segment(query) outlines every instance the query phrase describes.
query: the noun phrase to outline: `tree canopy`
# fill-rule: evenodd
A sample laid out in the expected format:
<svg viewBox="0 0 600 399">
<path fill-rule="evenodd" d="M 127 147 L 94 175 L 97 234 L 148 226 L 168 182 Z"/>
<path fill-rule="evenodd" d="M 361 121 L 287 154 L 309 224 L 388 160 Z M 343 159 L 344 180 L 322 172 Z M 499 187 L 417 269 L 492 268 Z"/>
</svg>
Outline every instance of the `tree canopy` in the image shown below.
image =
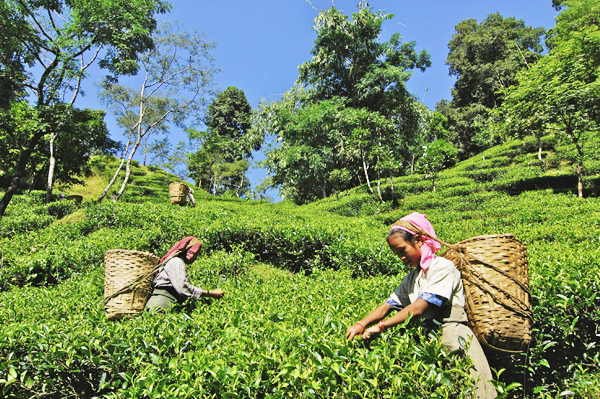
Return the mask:
<svg viewBox="0 0 600 399">
<path fill-rule="evenodd" d="M 224 91 L 218 94 L 208 107 L 204 121 L 207 131 L 188 130 L 188 134 L 191 140 L 201 144 L 199 150 L 189 155 L 189 164 L 190 176 L 195 179 L 196 184 L 215 195 L 229 191 L 234 191 L 238 199 L 249 185 L 246 175 L 252 156 L 252 151 L 259 150 L 262 144 L 262 138 L 253 134 L 251 129 L 252 111 L 243 90 L 230 86 Z"/>
<path fill-rule="evenodd" d="M 198 32 L 191 33 L 180 29 L 179 24 L 163 23 L 152 36 L 154 47 L 140 54 L 138 62 L 144 75 L 141 85 L 134 87 L 108 80 L 103 81 L 100 87 L 100 98 L 114 113 L 120 126 L 124 128 L 128 140 L 122 161 L 105 190 L 98 199 L 99 202 L 105 197 L 115 180 L 126 158 L 126 174 L 116 197 L 117 201 L 123 194 L 131 172 L 130 164 L 140 144 L 151 135 L 168 134 L 172 125 L 184 128 L 201 119 L 207 99 L 212 94 L 213 76 L 218 70 L 213 64 L 213 59 L 210 52 L 216 45 L 212 42 L 207 42 L 202 34 Z"/>
<path fill-rule="evenodd" d="M 506 101 L 502 109 L 508 121 L 507 128 L 514 133 L 523 130 L 534 132 L 553 132 L 559 137 L 571 144 L 575 152 L 576 173 L 578 177 L 578 196 L 583 197 L 584 164 L 590 149 L 588 145 L 590 138 L 600 130 L 600 50 L 600 5 L 597 1 L 587 0 L 571 0 L 562 2 L 563 10 L 558 16 L 556 28 L 551 31 L 551 51 L 531 68 L 521 71 L 517 76 L 518 84 L 506 91 Z"/>
<path fill-rule="evenodd" d="M 416 68 L 423 70 L 432 64 L 426 51 L 416 52 L 414 42 L 403 43 L 399 34 L 394 33 L 388 42 L 380 42 L 384 22 L 392 19 L 393 15 L 380 11 L 374 12 L 365 2 L 361 2 L 351 19 L 335 8 L 320 12 L 315 20 L 314 29 L 317 35 L 310 60 L 300 66 L 297 84 L 278 103 L 262 104 L 257 114 L 257 128 L 274 137 L 274 143 L 266 148 L 266 160 L 262 163 L 269 168 L 269 185 L 279 188 L 284 197 L 304 202 L 327 196 L 336 191 L 366 183 L 371 187 L 370 180 L 398 172 L 404 155 L 408 154 L 408 145 L 417 130 L 418 120 L 414 97 L 407 90 L 405 84 Z"/>
<path fill-rule="evenodd" d="M 499 90 L 505 89 L 515 84 L 515 76 L 518 71 L 536 62 L 543 50 L 541 40 L 545 32 L 543 28 L 534 28 L 525 26 L 525 22 L 511 17 L 505 18 L 498 13 L 488 15 L 480 24 L 474 19 L 464 20 L 455 26 L 456 32 L 448 44 L 449 52 L 446 62 L 449 66 L 449 74 L 457 77 L 452 91 L 452 99 L 446 108 L 445 113 L 449 120 L 450 139 L 458 148 L 461 159 L 470 156 L 495 143 L 474 140 L 489 117 L 489 110 L 499 107 L 503 100 Z"/>
<path fill-rule="evenodd" d="M 1 87 L 9 90 L 4 98 L 20 98 L 26 93 L 32 97 L 34 105 L 41 112 L 43 107 L 49 107 L 63 102 L 72 105 L 80 92 L 81 82 L 87 75 L 87 68 L 97 60 L 100 67 L 106 70 L 113 80 L 124 74 L 135 74 L 138 69 L 138 54 L 154 46 L 150 36 L 156 26 L 155 14 L 167 12 L 170 8 L 170 4 L 162 0 L 118 0 L 110 1 L 82 0 L 75 2 L 63 0 L 44 2 L 33 0 L 6 0 L 0 6 L 0 23 L 2 39 L 0 43 L 0 56 L 3 60 Z M 24 178 L 27 169 L 33 168 L 31 156 L 40 145 L 44 145 L 45 130 L 39 129 L 32 132 L 13 155 L 15 167 L 10 170 L 10 184 L 0 202 L 0 217 L 4 214 L 5 209 Z M 3 128 L 9 129 L 15 125 L 8 120 L 10 112 L 4 114 Z"/>
</svg>

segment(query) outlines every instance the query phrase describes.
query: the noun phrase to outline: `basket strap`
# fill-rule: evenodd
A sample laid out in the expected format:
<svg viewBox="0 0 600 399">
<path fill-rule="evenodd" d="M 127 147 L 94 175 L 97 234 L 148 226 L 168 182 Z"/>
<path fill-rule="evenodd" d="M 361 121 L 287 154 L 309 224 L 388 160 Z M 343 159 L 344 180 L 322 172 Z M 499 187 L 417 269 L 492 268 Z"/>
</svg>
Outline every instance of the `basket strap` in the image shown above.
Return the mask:
<svg viewBox="0 0 600 399">
<path fill-rule="evenodd" d="M 472 269 L 469 269 L 466 276 L 463 275 L 469 282 L 475 285 L 480 289 L 490 295 L 493 299 L 507 308 L 520 315 L 529 319 L 533 322 L 534 321 L 532 312 L 529 306 L 505 290 L 499 287 L 494 287 L 499 291 L 503 293 L 506 297 L 511 299 L 513 303 L 517 305 L 518 309 L 511 304 L 496 297 L 496 295 L 480 283 L 481 275 Z M 471 265 L 465 258 L 466 254 L 458 253 L 460 261 L 460 268 L 466 269 L 465 265 Z M 529 289 L 524 291 L 530 296 Z M 476 278 L 472 277 L 473 274 Z"/>
<path fill-rule="evenodd" d="M 449 244 L 435 237 L 433 237 L 422 229 L 410 222 L 405 220 L 398 220 L 393 224 L 404 227 L 418 234 L 426 236 L 453 250 L 458 254 L 461 261 L 462 268 L 466 269 L 465 265 L 471 265 L 464 257 L 467 256 L 496 271 L 509 279 L 518 285 L 530 296 L 530 292 L 529 288 L 509 273 L 495 266 L 481 260 L 466 251 L 464 247 L 459 244 Z M 503 305 L 523 316 L 533 320 L 532 312 L 528 306 L 506 291 L 498 287 L 498 289 L 520 307 L 522 308 L 518 311 L 508 304 L 496 298 L 494 294 L 485 289 L 479 282 L 474 279 L 469 279 L 469 281 L 476 285 L 484 291 L 486 292 Z M 468 271 L 480 278 L 482 277 L 473 270 L 471 269 Z"/>
</svg>

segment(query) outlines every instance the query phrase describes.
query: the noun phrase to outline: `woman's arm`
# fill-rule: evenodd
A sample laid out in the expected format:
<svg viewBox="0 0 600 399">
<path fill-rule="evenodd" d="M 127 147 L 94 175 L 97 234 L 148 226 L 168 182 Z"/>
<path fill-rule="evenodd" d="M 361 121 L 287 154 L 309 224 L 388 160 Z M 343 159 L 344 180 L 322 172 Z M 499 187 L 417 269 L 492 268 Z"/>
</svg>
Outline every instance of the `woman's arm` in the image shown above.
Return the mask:
<svg viewBox="0 0 600 399">
<path fill-rule="evenodd" d="M 422 315 L 429 305 L 425 300 L 419 298 L 415 301 L 401 310 L 396 314 L 390 318 L 386 320 L 381 322 L 377 325 L 371 327 L 365 330 L 363 334 L 363 339 L 369 339 L 373 333 L 378 333 L 382 332 L 382 327 L 385 328 L 395 326 L 404 322 L 411 315 L 414 317 L 418 317 Z"/>
<path fill-rule="evenodd" d="M 346 337 L 347 339 L 352 340 L 355 336 L 363 333 L 369 324 L 376 322 L 382 319 L 390 312 L 391 308 L 387 303 L 384 303 L 375 309 L 359 322 L 349 327 L 348 326 Z"/>
</svg>

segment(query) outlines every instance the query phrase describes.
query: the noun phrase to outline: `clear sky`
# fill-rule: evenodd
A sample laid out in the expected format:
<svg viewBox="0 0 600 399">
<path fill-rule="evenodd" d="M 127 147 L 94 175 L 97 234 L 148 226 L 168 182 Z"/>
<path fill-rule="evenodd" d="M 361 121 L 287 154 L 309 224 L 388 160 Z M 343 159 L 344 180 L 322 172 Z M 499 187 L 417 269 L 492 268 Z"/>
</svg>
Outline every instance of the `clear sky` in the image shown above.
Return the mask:
<svg viewBox="0 0 600 399">
<path fill-rule="evenodd" d="M 171 0 L 173 11 L 159 18 L 181 23 L 186 30 L 203 32 L 207 40 L 215 42 L 217 46 L 212 52 L 216 65 L 223 70 L 215 76 L 218 88 L 223 90 L 229 86 L 234 86 L 244 91 L 251 106 L 255 109 L 261 99 L 276 100 L 293 85 L 297 77 L 297 67 L 311 58 L 311 52 L 316 36 L 312 29 L 313 21 L 319 10 L 329 9 L 332 5 L 349 16 L 357 10 L 358 0 L 310 0 Z M 445 62 L 448 51 L 447 44 L 455 32 L 455 25 L 465 19 L 473 18 L 480 22 L 492 13 L 498 12 L 505 17 L 513 17 L 524 20 L 526 26 L 550 28 L 554 26 L 557 13 L 552 7 L 550 0 L 374 0 L 367 3 L 375 10 L 383 10 L 396 16 L 390 21 L 386 21 L 381 40 L 385 41 L 395 32 L 400 33 L 404 41 L 415 41 L 417 51 L 424 49 L 430 53 L 432 66 L 424 72 L 416 71 L 407 84 L 410 91 L 432 110 L 440 99 L 450 99 L 450 91 L 455 79 L 448 75 L 448 68 Z M 96 92 L 91 83 L 101 78 L 93 72 L 84 85 L 88 95 L 75 104 L 80 108 L 104 108 L 96 100 Z M 105 117 L 114 140 L 124 141 L 122 132 L 110 114 Z M 265 170 L 251 169 L 249 175 L 252 184 L 256 186 L 266 174 Z M 186 140 L 185 133 L 174 130 L 170 138 L 173 143 Z M 278 199 L 275 191 L 269 195 Z M 256 159 L 262 159 L 261 154 L 256 154 Z"/>
</svg>

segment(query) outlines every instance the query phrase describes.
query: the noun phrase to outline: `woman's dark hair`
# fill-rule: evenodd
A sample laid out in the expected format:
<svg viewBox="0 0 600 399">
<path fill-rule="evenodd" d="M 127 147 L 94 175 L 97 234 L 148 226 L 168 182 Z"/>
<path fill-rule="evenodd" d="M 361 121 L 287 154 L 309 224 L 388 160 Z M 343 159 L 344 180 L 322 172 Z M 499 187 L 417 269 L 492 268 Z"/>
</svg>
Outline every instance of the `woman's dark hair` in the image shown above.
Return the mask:
<svg viewBox="0 0 600 399">
<path fill-rule="evenodd" d="M 415 235 L 412 234 L 404 230 L 400 229 L 393 229 L 388 233 L 387 238 L 388 244 L 389 242 L 389 238 L 394 235 L 399 234 L 400 234 L 403 239 L 410 244 L 413 245 L 415 244 Z"/>
</svg>

